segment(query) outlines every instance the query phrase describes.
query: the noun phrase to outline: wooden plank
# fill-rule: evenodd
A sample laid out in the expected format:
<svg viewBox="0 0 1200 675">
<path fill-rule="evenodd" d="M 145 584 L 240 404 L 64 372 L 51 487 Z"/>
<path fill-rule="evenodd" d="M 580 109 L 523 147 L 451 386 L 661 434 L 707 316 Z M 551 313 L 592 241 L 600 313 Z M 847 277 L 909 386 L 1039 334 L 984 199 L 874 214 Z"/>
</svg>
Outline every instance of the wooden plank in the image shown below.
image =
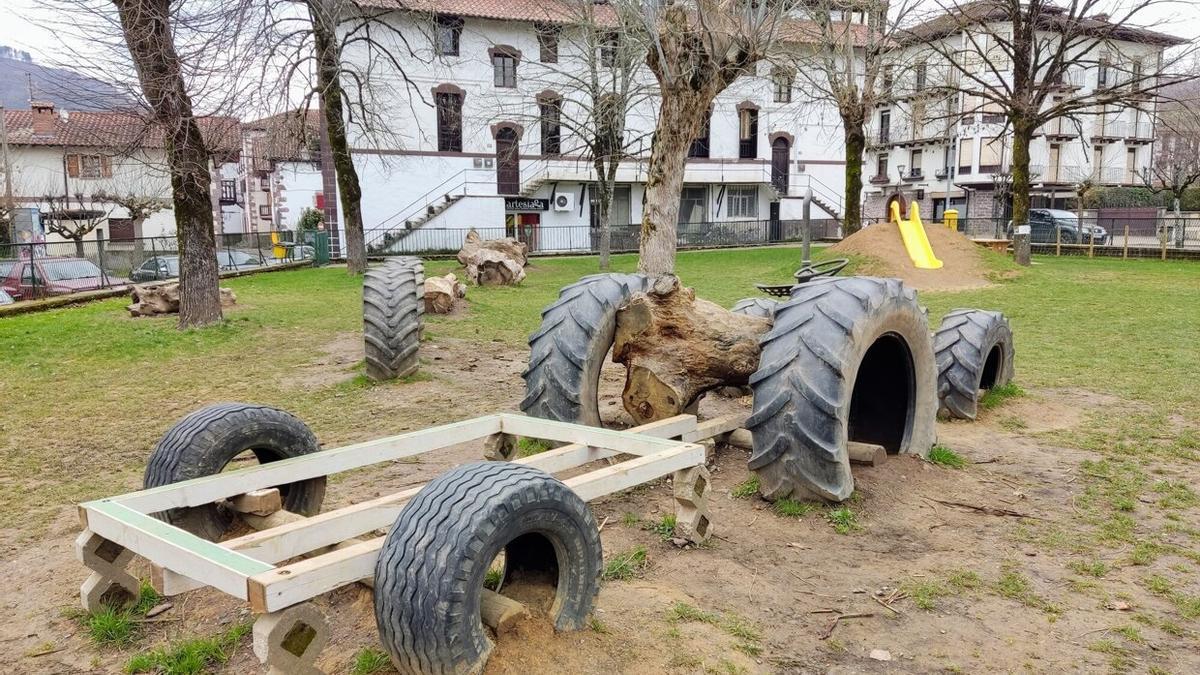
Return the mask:
<svg viewBox="0 0 1200 675">
<path fill-rule="evenodd" d="M 278 488 L 267 488 L 235 496 L 229 499 L 230 508 L 242 514 L 251 514 L 263 516 L 282 510 L 282 498 Z"/>
<path fill-rule="evenodd" d="M 618 451 L 629 454 L 642 455 L 651 454 L 673 446 L 670 441 L 639 434 L 631 430 L 626 431 L 614 430 L 511 414 L 501 413 L 503 432 L 514 435 L 552 440 Z"/>
<path fill-rule="evenodd" d="M 500 416 L 493 415 L 338 448 L 240 470 L 199 478 L 103 500 L 117 502 L 142 513 L 160 512 L 171 508 L 197 506 L 256 490 L 334 474 L 386 461 L 408 457 L 488 436 L 501 430 Z"/>
<path fill-rule="evenodd" d="M 259 613 L 277 611 L 350 583 L 373 573 L 375 562 L 385 538 L 380 537 L 368 541 L 255 575 L 248 580 L 247 592 L 253 611 Z M 678 443 L 672 447 L 654 455 L 642 456 L 563 481 L 584 499 L 589 501 L 705 462 L 705 448 L 699 445 Z"/>
<path fill-rule="evenodd" d="M 618 451 L 594 447 L 583 444 L 573 444 L 515 460 L 513 462 L 539 468 L 553 474 L 598 460 L 619 455 Z M 629 429 L 628 431 L 661 438 L 675 438 L 696 428 L 696 418 L 691 415 L 679 415 Z"/>
<path fill-rule="evenodd" d="M 886 449 L 881 445 L 857 442 L 849 440 L 846 444 L 848 458 L 852 463 L 873 466 L 878 466 L 883 464 L 889 458 Z"/>
<path fill-rule="evenodd" d="M 88 522 L 93 532 L 120 545 L 157 564 L 193 578 L 203 579 L 206 584 L 241 599 L 247 599 L 246 582 L 248 578 L 272 569 L 273 566 L 201 538 L 169 524 L 112 502 L 99 502 L 88 506 Z"/>
<path fill-rule="evenodd" d="M 686 442 L 694 442 L 711 438 L 733 431 L 742 427 L 749 416 L 749 413 L 735 413 L 699 423 L 694 431 L 682 435 L 681 439 Z"/>
</svg>

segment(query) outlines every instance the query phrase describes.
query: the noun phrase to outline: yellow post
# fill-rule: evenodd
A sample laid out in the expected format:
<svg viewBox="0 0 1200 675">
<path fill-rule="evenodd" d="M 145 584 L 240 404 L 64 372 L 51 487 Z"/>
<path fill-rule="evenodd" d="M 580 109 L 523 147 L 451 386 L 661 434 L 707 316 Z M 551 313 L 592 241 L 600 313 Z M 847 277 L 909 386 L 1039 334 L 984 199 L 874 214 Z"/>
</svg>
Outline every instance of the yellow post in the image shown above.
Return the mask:
<svg viewBox="0 0 1200 675">
<path fill-rule="evenodd" d="M 286 248 L 281 245 L 279 238 L 279 232 L 272 230 L 270 234 L 271 235 L 272 249 L 272 255 L 278 260 L 283 260 L 286 256 Z"/>
<path fill-rule="evenodd" d="M 955 209 L 946 209 L 944 212 L 943 221 L 945 226 L 952 231 L 957 231 L 958 211 Z"/>
</svg>

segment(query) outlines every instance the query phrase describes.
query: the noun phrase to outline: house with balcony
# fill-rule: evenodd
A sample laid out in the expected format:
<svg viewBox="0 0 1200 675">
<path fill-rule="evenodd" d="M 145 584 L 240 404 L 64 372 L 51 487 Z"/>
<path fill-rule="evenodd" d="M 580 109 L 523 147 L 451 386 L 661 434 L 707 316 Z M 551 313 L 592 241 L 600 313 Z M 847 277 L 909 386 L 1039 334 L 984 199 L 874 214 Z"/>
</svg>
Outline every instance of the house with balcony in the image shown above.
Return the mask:
<svg viewBox="0 0 1200 675">
<path fill-rule="evenodd" d="M 926 42 L 897 47 L 882 80 L 890 95 L 876 107 L 870 126 L 865 172 L 864 216 L 886 220 L 888 203 L 897 196 L 917 202 L 928 219 L 940 220 L 946 208 L 956 208 L 960 218 L 1007 220 L 1011 212 L 1010 175 L 1012 144 L 1003 109 L 993 101 L 962 93 L 957 85 L 960 70 L 939 57 L 952 53 L 983 78 L 1011 78 L 1012 73 L 1003 51 L 996 48 L 994 35 L 1003 33 L 1004 25 L 993 25 L 970 36 L 952 21 L 944 31 L 932 20 L 925 32 L 929 40 L 942 40 L 942 47 L 932 50 Z M 1077 188 L 1084 180 L 1099 186 L 1139 186 L 1145 169 L 1151 165 L 1155 138 L 1154 100 L 1131 97 L 1123 105 L 1098 106 L 1070 118 L 1056 118 L 1040 128 L 1031 145 L 1032 207 L 1072 207 Z M 1141 69 L 1157 65 L 1164 49 L 1187 41 L 1152 31 L 1124 28 L 1118 33 L 1123 39 L 1094 45 L 1095 54 L 1085 55 L 1056 82 L 1045 83 L 1051 91 L 1048 107 L 1068 96 L 1076 99 L 1098 89 L 1108 89 L 1141 77 Z"/>
<path fill-rule="evenodd" d="M 579 94 L 571 89 L 592 58 L 571 35 L 575 25 L 559 5 L 523 0 L 492 4 L 467 0 L 359 0 L 359 6 L 392 10 L 385 17 L 418 54 L 403 62 L 404 72 L 388 71 L 385 59 L 375 59 L 372 80 L 391 117 L 387 133 L 357 134 L 351 144 L 363 191 L 363 214 L 369 248 L 396 251 L 459 247 L 464 229 L 477 228 L 486 236 L 518 235 L 536 250 L 587 250 L 596 236 L 596 170 L 559 116 L 573 114 L 561 101 Z M 796 75 L 763 62 L 753 76 L 742 77 L 716 99 L 704 128 L 689 149 L 681 197 L 680 222 L 697 231 L 731 222 L 772 222 L 800 217 L 807 189 L 813 189 L 813 217 L 840 217 L 844 180 L 841 122 L 834 109 L 803 100 Z M 652 90 L 628 110 L 624 140 L 627 154 L 617 173 L 611 223 L 616 227 L 640 222 L 651 141 L 658 108 L 658 97 Z M 346 57 L 366 64 L 371 55 L 350 50 Z M 607 38 L 599 45 L 601 66 L 613 42 Z M 638 77 L 651 89 L 655 78 L 645 67 Z"/>
<path fill-rule="evenodd" d="M 333 168 L 322 162 L 320 110 L 292 110 L 242 124 L 242 161 L 233 188 L 243 190 L 248 232 L 265 232 L 294 229 L 304 209 L 326 210 L 326 184 L 334 184 Z M 331 196 L 337 191 L 329 189 Z"/>
</svg>

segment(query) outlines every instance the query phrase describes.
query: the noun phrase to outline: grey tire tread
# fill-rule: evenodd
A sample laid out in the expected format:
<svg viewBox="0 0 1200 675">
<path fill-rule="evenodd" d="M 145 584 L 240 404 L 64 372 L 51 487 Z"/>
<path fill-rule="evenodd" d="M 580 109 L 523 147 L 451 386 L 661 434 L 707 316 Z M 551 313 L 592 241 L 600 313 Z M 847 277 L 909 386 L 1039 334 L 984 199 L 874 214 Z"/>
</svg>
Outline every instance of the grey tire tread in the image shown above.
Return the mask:
<svg viewBox="0 0 1200 675">
<path fill-rule="evenodd" d="M 951 417 L 973 421 L 977 416 L 981 381 L 988 356 L 994 348 L 999 347 L 1001 361 L 992 386 L 1001 386 L 1010 382 L 1013 376 L 1013 361 L 1014 351 L 1012 330 L 1007 318 L 999 312 L 976 309 L 955 309 L 945 315 L 934 337 L 934 346 L 938 369 L 938 393 L 941 412 Z"/>
<path fill-rule="evenodd" d="M 780 304 L 779 301 L 758 297 L 750 297 L 738 301 L 731 310 L 733 313 L 744 314 L 769 319 L 773 319 L 776 308 Z"/>
<path fill-rule="evenodd" d="M 363 330 L 366 373 L 371 380 L 382 381 L 410 375 L 419 368 L 419 353 L 423 308 L 423 266 L 416 258 L 405 258 L 367 271 L 364 276 L 363 293 Z"/>
</svg>

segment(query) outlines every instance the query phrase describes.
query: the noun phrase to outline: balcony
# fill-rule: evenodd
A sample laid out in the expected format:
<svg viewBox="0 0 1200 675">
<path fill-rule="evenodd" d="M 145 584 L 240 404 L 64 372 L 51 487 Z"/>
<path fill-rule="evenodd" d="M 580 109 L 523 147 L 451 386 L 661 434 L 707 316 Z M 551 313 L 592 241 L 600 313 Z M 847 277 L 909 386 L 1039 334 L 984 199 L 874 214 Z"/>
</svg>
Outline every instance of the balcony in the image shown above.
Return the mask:
<svg viewBox="0 0 1200 675">
<path fill-rule="evenodd" d="M 1069 69 L 1058 77 L 1053 79 L 1049 79 L 1045 82 L 1050 88 L 1065 91 L 1072 91 L 1082 88 L 1086 83 L 1086 74 L 1083 70 Z"/>
<path fill-rule="evenodd" d="M 1056 119 L 1040 128 L 1038 133 L 1052 141 L 1073 139 L 1079 137 L 1079 132 L 1074 123 L 1067 119 L 1061 118 Z"/>
<path fill-rule="evenodd" d="M 869 178 L 869 182 L 873 185 L 883 185 L 887 184 L 890 180 L 888 176 L 884 175 L 876 175 Z"/>
<path fill-rule="evenodd" d="M 911 168 L 904 176 L 904 180 L 908 182 L 913 182 L 923 180 L 924 178 L 923 170 L 919 168 Z"/>
<path fill-rule="evenodd" d="M 220 180 L 220 192 L 219 203 L 222 205 L 234 205 L 238 203 L 237 194 L 237 180 Z"/>
<path fill-rule="evenodd" d="M 1128 124 L 1122 121 L 1105 121 L 1097 120 L 1094 124 L 1091 139 L 1094 143 L 1111 143 L 1123 140 L 1128 134 Z"/>
<path fill-rule="evenodd" d="M 1155 132 L 1153 123 L 1147 122 L 1137 122 L 1139 123 L 1129 125 L 1129 133 L 1126 138 L 1126 142 L 1132 144 L 1148 144 L 1154 141 Z"/>
</svg>

